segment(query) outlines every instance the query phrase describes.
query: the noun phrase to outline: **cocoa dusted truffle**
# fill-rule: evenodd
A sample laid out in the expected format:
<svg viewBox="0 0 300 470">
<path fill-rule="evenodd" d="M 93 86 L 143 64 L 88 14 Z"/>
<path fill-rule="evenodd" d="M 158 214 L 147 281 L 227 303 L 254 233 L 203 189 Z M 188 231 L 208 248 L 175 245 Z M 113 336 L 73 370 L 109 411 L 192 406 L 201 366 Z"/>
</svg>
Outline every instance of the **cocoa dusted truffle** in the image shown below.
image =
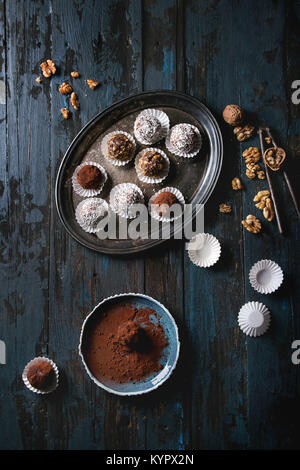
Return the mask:
<svg viewBox="0 0 300 470">
<path fill-rule="evenodd" d="M 114 160 L 119 160 L 123 161 L 131 158 L 133 149 L 133 144 L 129 138 L 124 134 L 119 133 L 111 136 L 107 142 L 107 156 Z"/>
<path fill-rule="evenodd" d="M 138 139 L 143 141 L 148 144 L 152 144 L 160 140 L 162 130 L 162 126 L 159 120 L 155 116 L 147 115 L 142 115 L 138 117 L 135 125 L 135 132 Z"/>
<path fill-rule="evenodd" d="M 172 192 L 166 191 L 158 194 L 154 200 L 153 203 L 156 207 L 155 208 L 156 211 L 159 216 L 163 216 L 166 212 L 168 212 L 171 207 L 175 204 L 179 203 L 179 202 L 176 197 Z"/>
<path fill-rule="evenodd" d="M 243 123 L 244 115 L 242 108 L 237 105 L 231 104 L 226 106 L 223 112 L 224 121 L 233 126 L 238 126 Z"/>
<path fill-rule="evenodd" d="M 85 189 L 98 189 L 101 185 L 103 178 L 103 176 L 99 168 L 93 165 L 85 165 L 78 171 L 77 176 L 77 180 L 80 185 Z"/>
<path fill-rule="evenodd" d="M 166 165 L 166 161 L 165 159 L 160 153 L 153 150 L 149 150 L 144 152 L 143 153 L 139 160 L 138 165 L 144 176 L 158 176 L 165 167 Z"/>
<path fill-rule="evenodd" d="M 54 371 L 52 365 L 46 361 L 41 360 L 29 366 L 27 373 L 27 378 L 31 385 L 35 388 L 39 390 L 44 390 L 52 384 L 55 377 Z"/>
<path fill-rule="evenodd" d="M 198 138 L 195 129 L 189 124 L 183 123 L 174 126 L 171 130 L 170 135 L 170 143 L 173 148 L 179 152 L 183 152 L 187 154 L 193 151 L 196 147 Z"/>
</svg>

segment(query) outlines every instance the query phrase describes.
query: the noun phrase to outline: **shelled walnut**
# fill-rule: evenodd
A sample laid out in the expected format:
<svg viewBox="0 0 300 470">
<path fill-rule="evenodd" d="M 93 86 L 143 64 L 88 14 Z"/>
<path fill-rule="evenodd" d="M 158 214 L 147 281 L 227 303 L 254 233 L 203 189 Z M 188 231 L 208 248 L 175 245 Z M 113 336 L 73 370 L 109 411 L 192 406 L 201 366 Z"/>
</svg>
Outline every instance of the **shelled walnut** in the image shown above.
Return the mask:
<svg viewBox="0 0 300 470">
<path fill-rule="evenodd" d="M 258 219 L 253 215 L 249 214 L 246 218 L 246 219 L 241 221 L 242 224 L 246 230 L 252 233 L 256 234 L 260 232 L 261 228 L 261 223 L 259 219 Z"/>
<path fill-rule="evenodd" d="M 71 84 L 70 86 L 67 82 L 63 82 L 60 87 L 59 90 L 60 93 L 65 95 L 68 94 L 72 93 L 73 89 L 72 90 Z"/>
<path fill-rule="evenodd" d="M 72 92 L 71 95 L 71 103 L 74 109 L 77 110 L 79 109 L 79 101 L 77 96 L 75 92 Z"/>
<path fill-rule="evenodd" d="M 49 78 L 50 77 L 56 73 L 56 67 L 54 61 L 53 62 L 50 58 L 46 61 L 41 63 L 40 65 L 42 72 L 42 73 L 45 78 Z"/>
<path fill-rule="evenodd" d="M 79 73 L 76 71 L 72 71 L 71 74 L 72 78 L 78 78 L 79 77 Z"/>
<path fill-rule="evenodd" d="M 265 172 L 262 170 L 258 171 L 257 172 L 258 179 L 262 179 L 261 180 L 265 179 Z"/>
<path fill-rule="evenodd" d="M 246 169 L 246 176 L 250 179 L 254 179 L 256 175 L 255 171 L 251 169 Z"/>
<path fill-rule="evenodd" d="M 70 111 L 66 108 L 63 108 L 60 110 L 64 118 L 65 119 L 69 119 L 70 115 Z"/>
<path fill-rule="evenodd" d="M 261 154 L 258 148 L 259 147 L 252 147 L 252 146 L 247 149 L 243 151 L 242 155 L 245 159 L 245 163 L 248 164 L 252 163 L 256 163 L 260 160 Z"/>
<path fill-rule="evenodd" d="M 86 81 L 90 89 L 94 90 L 100 83 L 101 82 L 95 81 L 97 80 L 87 79 Z"/>
<path fill-rule="evenodd" d="M 219 212 L 224 213 L 229 213 L 233 210 L 232 209 L 231 205 L 227 205 L 226 203 L 223 203 L 219 205 Z"/>
<path fill-rule="evenodd" d="M 244 125 L 246 126 L 238 126 L 234 128 L 234 131 L 233 131 L 236 136 L 238 141 L 242 142 L 249 139 L 253 135 L 255 128 L 255 127 L 249 124 Z"/>
<path fill-rule="evenodd" d="M 233 190 L 241 190 L 243 188 L 241 180 L 237 177 L 235 177 L 232 181 L 232 186 Z"/>
<path fill-rule="evenodd" d="M 258 192 L 256 196 L 254 197 L 253 201 L 256 202 L 255 206 L 259 209 L 263 211 L 263 215 L 270 223 L 273 219 L 275 214 L 270 196 L 270 191 L 268 190 L 263 190 Z"/>
</svg>

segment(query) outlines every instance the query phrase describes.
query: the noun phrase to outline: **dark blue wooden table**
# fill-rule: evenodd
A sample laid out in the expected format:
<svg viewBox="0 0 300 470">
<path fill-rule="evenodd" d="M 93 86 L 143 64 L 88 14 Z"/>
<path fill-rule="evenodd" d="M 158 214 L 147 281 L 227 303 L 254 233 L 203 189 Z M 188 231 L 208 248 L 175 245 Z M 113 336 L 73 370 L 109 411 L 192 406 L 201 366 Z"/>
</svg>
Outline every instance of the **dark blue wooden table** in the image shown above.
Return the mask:
<svg viewBox="0 0 300 470">
<path fill-rule="evenodd" d="M 174 0 L 141 1 L 71 0 L 1 1 L 0 35 L 0 101 L 1 281 L 0 338 L 7 346 L 7 364 L 0 367 L 0 449 L 241 449 L 300 448 L 298 419 L 300 409 L 299 368 L 291 363 L 291 342 L 300 337 L 299 222 L 281 175 L 274 176 L 274 183 L 279 192 L 286 230 L 285 236 L 279 236 L 275 222 L 263 221 L 263 232 L 256 237 L 241 227 L 241 219 L 253 212 L 262 219 L 252 200 L 257 191 L 266 187 L 266 181 L 247 180 L 241 152 L 246 146 L 259 144 L 258 137 L 239 145 L 230 128 L 222 122 L 221 111 L 227 103 L 240 103 L 261 123 L 271 125 L 293 164 L 294 175 L 299 177 L 300 137 L 300 107 L 291 102 L 291 83 L 300 77 L 300 1 Z M 225 147 L 223 169 L 217 186 L 205 209 L 205 230 L 218 237 L 222 245 L 222 256 L 215 268 L 199 270 L 190 263 L 183 242 L 171 241 L 154 250 L 135 257 L 119 258 L 100 255 L 83 248 L 68 236 L 59 221 L 54 202 L 54 185 L 58 166 L 67 147 L 79 130 L 98 112 L 115 101 L 138 92 L 153 89 L 182 90 L 201 100 L 213 111 L 221 126 Z M 176 373 L 161 389 L 147 396 L 129 399 L 109 395 L 91 383 L 83 369 L 77 350 L 82 321 L 94 305 L 104 297 L 126 291 L 147 293 L 165 304 L 179 323 L 183 349 Z M 35 355 L 48 355 L 59 365 L 62 382 L 57 392 L 45 398 L 38 397 L 24 387 L 21 376 L 24 365 Z M 271 330 L 260 339 L 248 339 L 237 327 L 237 314 L 242 304 L 250 300 L 264 301 L 272 313 Z M 257 294 L 249 284 L 248 273 L 252 264 L 263 257 L 280 263 L 285 273 L 285 283 L 277 293 L 267 296 Z M 65 99 L 57 92 L 59 84 L 70 77 L 71 70 L 78 70 L 82 76 L 74 83 L 80 99 L 80 112 L 72 112 L 72 119 L 65 121 L 60 114 Z M 59 73 L 40 85 L 35 82 L 41 60 L 51 58 L 59 65 Z M 231 178 L 241 174 L 246 190 L 238 192 L 231 191 Z M 217 209 L 220 202 L 231 202 L 233 214 L 220 214 Z M 93 92 L 88 89 L 83 78 L 100 80 L 101 86 Z"/>
</svg>

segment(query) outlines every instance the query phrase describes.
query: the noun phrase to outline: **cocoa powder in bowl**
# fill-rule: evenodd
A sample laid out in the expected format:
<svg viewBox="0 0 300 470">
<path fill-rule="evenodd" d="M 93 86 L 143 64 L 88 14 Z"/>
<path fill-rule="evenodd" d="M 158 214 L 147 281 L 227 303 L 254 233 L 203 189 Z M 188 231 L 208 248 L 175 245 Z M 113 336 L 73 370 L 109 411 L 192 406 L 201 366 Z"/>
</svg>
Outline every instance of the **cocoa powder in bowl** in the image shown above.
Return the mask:
<svg viewBox="0 0 300 470">
<path fill-rule="evenodd" d="M 105 311 L 91 317 L 86 326 L 82 342 L 82 352 L 88 368 L 95 378 L 101 381 L 106 380 L 118 383 L 138 382 L 153 374 L 158 373 L 163 367 L 161 363 L 164 353 L 164 348 L 169 344 L 168 339 L 162 326 L 159 321 L 159 316 L 156 311 L 150 308 L 141 308 L 125 303 L 108 306 Z"/>
</svg>

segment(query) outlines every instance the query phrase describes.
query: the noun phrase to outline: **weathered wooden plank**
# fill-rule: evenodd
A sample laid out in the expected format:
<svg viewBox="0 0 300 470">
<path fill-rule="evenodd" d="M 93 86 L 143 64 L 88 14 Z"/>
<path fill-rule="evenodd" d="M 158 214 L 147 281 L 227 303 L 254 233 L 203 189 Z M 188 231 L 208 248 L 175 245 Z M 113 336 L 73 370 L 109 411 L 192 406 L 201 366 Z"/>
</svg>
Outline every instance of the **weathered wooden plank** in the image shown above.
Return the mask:
<svg viewBox="0 0 300 470">
<path fill-rule="evenodd" d="M 247 281 L 246 286 L 246 300 L 256 299 L 266 304 L 272 313 L 272 323 L 270 333 L 258 341 L 247 340 L 247 353 L 249 419 L 250 447 L 255 448 L 288 448 L 291 441 L 299 447 L 299 438 L 291 434 L 291 427 L 295 427 L 297 419 L 293 409 L 287 406 L 290 399 L 296 400 L 295 371 L 290 359 L 290 347 L 293 337 L 293 318 L 287 285 L 277 293 L 269 296 L 257 295 Z M 261 121 L 270 124 L 285 147 L 288 128 L 287 108 L 290 97 L 285 95 L 287 83 L 285 84 L 287 52 L 285 48 L 285 38 L 290 25 L 286 23 L 286 5 L 283 1 L 277 4 L 254 2 L 253 9 L 247 11 L 248 19 L 253 26 L 246 34 L 244 29 L 238 27 L 238 33 L 241 40 L 237 46 L 237 53 L 240 58 L 240 71 L 249 69 L 247 73 L 239 74 L 244 83 L 241 89 L 241 99 L 249 111 L 258 112 Z M 246 278 L 252 264 L 259 259 L 264 258 L 271 259 L 277 262 L 288 276 L 294 276 L 289 267 L 288 252 L 292 253 L 296 246 L 296 236 L 290 232 L 289 220 L 295 219 L 295 212 L 291 206 L 282 175 L 276 175 L 277 193 L 282 202 L 282 213 L 286 215 L 286 227 L 288 231 L 285 237 L 279 235 L 275 221 L 270 225 L 264 220 L 261 237 L 254 237 L 244 232 L 245 248 L 245 260 L 244 269 Z M 249 184 L 249 196 L 243 205 L 244 215 L 253 211 L 253 196 L 257 190 L 266 187 L 265 183 Z M 254 45 L 245 58 L 245 38 Z M 245 14 L 247 6 L 245 2 L 241 6 L 240 15 Z M 288 428 L 282 424 L 287 419 L 291 422 Z M 259 211 L 254 208 L 254 213 L 258 215 Z M 249 62 L 256 65 L 249 68 Z M 260 14 L 256 15 L 259 8 Z"/>
<path fill-rule="evenodd" d="M 2 263 L 5 289 L 1 292 L 5 298 L 1 310 L 3 322 L 6 326 L 8 353 L 8 364 L 4 369 L 6 378 L 4 388 L 3 425 L 0 439 L 2 448 L 41 448 L 46 446 L 47 412 L 47 403 L 25 389 L 20 375 L 26 363 L 36 355 L 47 353 L 48 324 L 47 322 L 48 312 L 49 214 L 50 187 L 48 183 L 49 167 L 50 132 L 49 123 L 49 87 L 45 83 L 42 88 L 36 84 L 34 79 L 39 72 L 40 59 L 49 46 L 48 7 L 39 1 L 27 3 L 17 1 L 5 3 L 6 28 L 5 32 L 6 42 L 6 78 L 6 92 L 7 130 L 6 141 L 7 145 L 2 168 L 5 192 L 4 202 L 4 244 L 2 254 Z M 42 30 L 44 39 L 39 38 Z"/>
<path fill-rule="evenodd" d="M 144 424 L 138 409 L 134 403 L 109 395 L 92 384 L 84 371 L 77 353 L 81 323 L 93 306 L 103 298 L 120 292 L 133 291 L 142 292 L 144 287 L 142 257 L 122 259 L 96 254 L 78 245 L 67 236 L 58 220 L 54 207 L 52 207 L 52 222 L 50 295 L 53 300 L 50 318 L 50 342 L 53 355 L 59 354 L 58 358 L 66 375 L 61 402 L 54 401 L 49 423 L 52 448 L 142 448 L 144 444 Z M 77 130 L 98 112 L 115 101 L 136 91 L 141 85 L 141 55 L 137 46 L 140 42 L 140 6 L 135 2 L 87 1 L 82 9 L 76 2 L 54 1 L 53 6 L 52 52 L 61 67 L 60 76 L 52 83 L 52 186 L 60 159 Z M 73 113 L 72 120 L 65 123 L 59 115 L 62 99 L 56 89 L 58 83 L 68 76 L 73 69 L 78 70 L 82 78 L 72 82 L 80 100 L 80 113 Z M 101 86 L 92 92 L 84 82 L 87 77 L 100 80 Z M 68 423 L 67 427 L 62 426 L 64 422 Z"/>
<path fill-rule="evenodd" d="M 177 15 L 177 8 L 176 1 L 170 0 L 161 2 L 143 2 L 143 46 L 144 82 L 144 90 L 157 89 L 176 89 L 177 53 L 176 43 L 182 45 L 182 37 L 177 35 L 176 27 Z M 184 401 L 182 377 L 183 368 L 179 365 L 172 379 L 159 391 L 153 395 L 148 397 L 149 409 L 147 416 L 147 448 L 158 449 L 180 449 L 188 446 L 188 435 L 187 422 L 189 414 L 189 408 Z M 145 277 L 146 292 L 165 304 L 170 310 L 178 323 L 182 324 L 184 318 L 183 303 L 184 293 L 182 289 L 182 258 L 183 246 L 182 242 L 168 242 L 150 252 L 145 254 Z"/>
<path fill-rule="evenodd" d="M 248 437 L 246 429 L 247 422 L 246 372 L 244 367 L 246 358 L 245 341 L 238 331 L 236 320 L 236 316 L 244 297 L 243 280 L 243 269 L 240 222 L 241 216 L 241 194 L 232 192 L 231 179 L 240 174 L 239 161 L 236 145 L 232 136 L 232 131 L 225 126 L 219 118 L 221 110 L 227 103 L 239 103 L 239 93 L 231 72 L 236 70 L 238 61 L 235 53 L 227 53 L 234 50 L 234 12 L 235 4 L 226 1 L 226 21 L 224 21 L 224 3 L 189 2 L 186 8 L 185 17 L 186 91 L 206 103 L 210 109 L 216 112 L 224 136 L 224 161 L 219 181 L 213 195 L 205 206 L 205 232 L 214 234 L 220 241 L 222 246 L 221 259 L 215 267 L 208 269 L 195 268 L 185 254 L 185 305 L 188 340 L 190 347 L 192 381 L 189 399 L 192 403 L 192 417 L 191 430 L 193 447 L 210 449 L 235 448 L 246 448 Z M 223 201 L 232 204 L 233 214 L 219 214 L 218 207 Z"/>
</svg>

